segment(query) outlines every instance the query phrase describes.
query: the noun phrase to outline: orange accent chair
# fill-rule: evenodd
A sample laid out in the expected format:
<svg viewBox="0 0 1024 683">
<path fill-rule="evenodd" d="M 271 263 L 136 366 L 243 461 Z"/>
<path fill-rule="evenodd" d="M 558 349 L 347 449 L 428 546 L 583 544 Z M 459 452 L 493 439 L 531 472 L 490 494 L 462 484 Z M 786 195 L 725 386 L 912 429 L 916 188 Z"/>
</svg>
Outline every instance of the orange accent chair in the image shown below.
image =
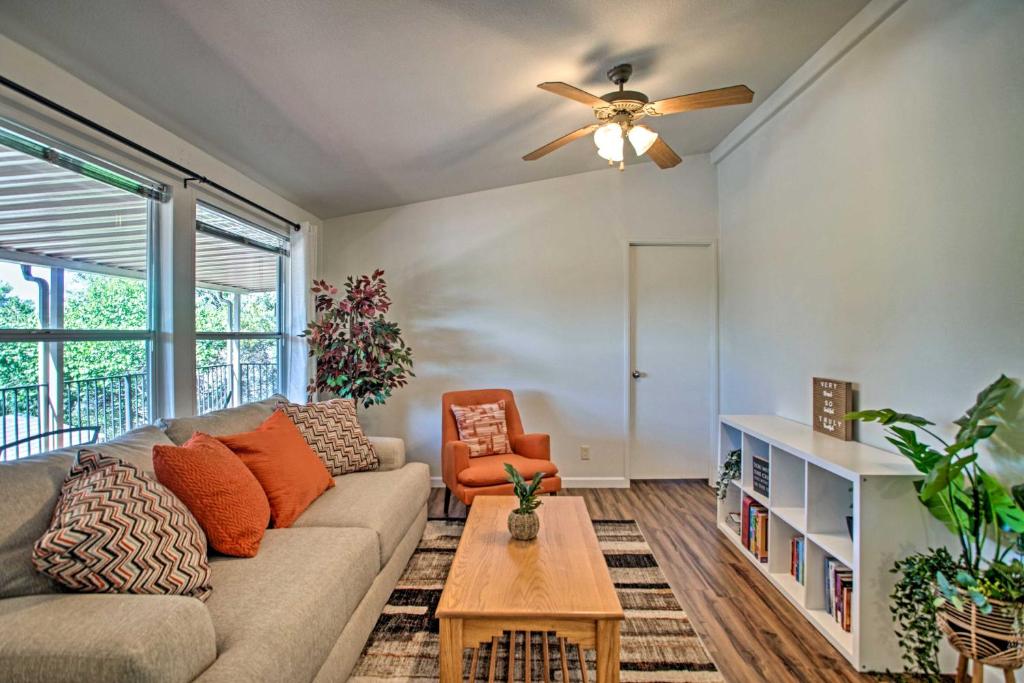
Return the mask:
<svg viewBox="0 0 1024 683">
<path fill-rule="evenodd" d="M 548 434 L 525 433 L 512 391 L 505 389 L 484 389 L 478 390 L 447 392 L 442 395 L 442 478 L 445 485 L 445 512 L 447 516 L 452 493 L 468 507 L 478 495 L 512 495 L 513 489 L 504 470 L 504 463 L 511 463 L 525 479 L 530 480 L 538 471 L 544 474 L 539 492 L 554 494 L 561 490 L 561 482 L 556 465 L 550 461 L 550 438 Z M 513 453 L 471 457 L 468 444 L 460 441 L 456 420 L 451 409 L 452 405 L 478 405 L 497 402 L 504 399 L 508 434 Z"/>
</svg>

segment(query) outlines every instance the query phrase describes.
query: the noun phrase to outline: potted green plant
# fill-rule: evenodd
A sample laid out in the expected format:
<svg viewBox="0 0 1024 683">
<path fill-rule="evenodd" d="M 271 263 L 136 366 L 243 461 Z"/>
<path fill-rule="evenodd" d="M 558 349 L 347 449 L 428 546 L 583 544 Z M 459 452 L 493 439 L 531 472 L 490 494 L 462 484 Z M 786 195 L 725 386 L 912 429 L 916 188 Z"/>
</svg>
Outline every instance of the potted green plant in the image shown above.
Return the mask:
<svg viewBox="0 0 1024 683">
<path fill-rule="evenodd" d="M 512 537 L 518 540 L 527 541 L 536 538 L 539 531 L 540 522 L 536 510 L 542 503 L 537 495 L 543 475 L 541 472 L 536 473 L 531 482 L 527 483 L 520 473 L 511 465 L 506 463 L 504 467 L 509 482 L 513 483 L 513 492 L 519 501 L 519 506 L 510 512 L 508 519 L 508 527 Z"/>
<path fill-rule="evenodd" d="M 311 399 L 319 392 L 331 393 L 354 400 L 365 407 L 384 403 L 396 388 L 404 386 L 413 374 L 412 349 L 405 344 L 398 325 L 384 318 L 391 305 L 383 270 L 377 269 L 370 275 L 347 278 L 343 291 L 323 280 L 314 281 L 312 288 L 317 318 L 310 322 L 302 334 L 307 339 L 310 355 L 316 359 L 316 372 L 307 389 Z"/>
<path fill-rule="evenodd" d="M 1010 405 L 1020 405 L 1019 383 L 1002 376 L 979 393 L 975 403 L 955 424 L 958 430 L 950 442 L 929 429 L 935 424 L 922 417 L 889 409 L 860 411 L 847 414 L 846 419 L 880 423 L 886 427 L 886 438 L 925 476 L 914 484 L 922 504 L 956 536 L 958 557 L 942 548 L 917 554 L 896 563 L 893 571 L 902 575 L 892 595 L 894 616 L 906 662 L 920 672 L 938 674 L 936 651 L 940 630 L 962 657 L 1009 671 L 1024 665 L 1024 482 L 1008 487 L 979 465 L 978 445 L 991 438 L 1001 424 L 998 416 Z"/>
</svg>

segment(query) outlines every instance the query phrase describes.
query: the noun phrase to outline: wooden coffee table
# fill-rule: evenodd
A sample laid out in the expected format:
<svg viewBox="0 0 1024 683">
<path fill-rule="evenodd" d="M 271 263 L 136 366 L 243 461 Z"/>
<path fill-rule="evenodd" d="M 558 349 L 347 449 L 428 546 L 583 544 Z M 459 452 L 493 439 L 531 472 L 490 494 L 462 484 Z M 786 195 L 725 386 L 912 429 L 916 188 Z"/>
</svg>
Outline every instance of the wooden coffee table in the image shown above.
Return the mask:
<svg viewBox="0 0 1024 683">
<path fill-rule="evenodd" d="M 479 496 L 474 501 L 436 612 L 440 622 L 440 680 L 444 683 L 462 683 L 464 648 L 473 648 L 472 667 L 475 671 L 479 646 L 490 641 L 492 654 L 499 637 L 510 632 L 510 652 L 514 647 L 516 631 L 525 632 L 525 662 L 530 662 L 530 632 L 556 633 L 560 645 L 563 677 L 566 673 L 565 645 L 578 647 L 585 681 L 587 674 L 582 650 L 597 649 L 597 683 L 618 683 L 619 675 L 620 623 L 624 615 L 582 497 L 546 497 L 538 511 L 541 520 L 539 538 L 526 542 L 512 540 L 507 529 L 507 516 L 518 504 L 513 496 Z M 544 680 L 548 680 L 548 637 L 543 638 Z M 526 667 L 526 681 L 530 681 L 531 667 Z M 489 668 L 493 680 L 494 661 Z"/>
</svg>

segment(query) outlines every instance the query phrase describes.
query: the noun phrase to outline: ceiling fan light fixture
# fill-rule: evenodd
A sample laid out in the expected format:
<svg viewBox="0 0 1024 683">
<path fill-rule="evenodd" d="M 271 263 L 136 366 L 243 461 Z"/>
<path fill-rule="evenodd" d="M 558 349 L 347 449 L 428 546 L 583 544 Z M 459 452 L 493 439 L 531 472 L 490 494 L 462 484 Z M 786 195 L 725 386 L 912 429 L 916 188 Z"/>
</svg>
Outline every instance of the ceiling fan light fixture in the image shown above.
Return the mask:
<svg viewBox="0 0 1024 683">
<path fill-rule="evenodd" d="M 599 150 L 603 148 L 614 148 L 621 145 L 623 134 L 622 127 L 617 123 L 608 123 L 599 127 L 594 133 L 594 141 Z"/>
<path fill-rule="evenodd" d="M 623 161 L 624 155 L 624 145 L 623 140 L 621 137 L 608 143 L 607 145 L 598 147 L 598 155 L 611 162 L 619 162 Z"/>
<path fill-rule="evenodd" d="M 646 126 L 642 125 L 631 126 L 627 136 L 636 153 L 638 157 L 646 153 L 658 138 L 658 134 Z"/>
</svg>

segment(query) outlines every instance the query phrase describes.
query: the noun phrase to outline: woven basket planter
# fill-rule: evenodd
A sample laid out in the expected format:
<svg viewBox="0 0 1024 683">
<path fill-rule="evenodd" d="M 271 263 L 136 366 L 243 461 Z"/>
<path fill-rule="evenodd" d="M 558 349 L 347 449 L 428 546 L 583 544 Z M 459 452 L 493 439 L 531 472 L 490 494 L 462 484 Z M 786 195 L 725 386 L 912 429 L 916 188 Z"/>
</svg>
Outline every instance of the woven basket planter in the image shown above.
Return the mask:
<svg viewBox="0 0 1024 683">
<path fill-rule="evenodd" d="M 534 512 L 522 514 L 514 510 L 508 515 L 508 527 L 511 534 L 514 539 L 524 541 L 532 540 L 538 535 L 540 522 L 538 515 Z"/>
<path fill-rule="evenodd" d="M 990 599 L 993 610 L 987 615 L 982 613 L 965 592 L 960 591 L 963 601 L 963 607 L 959 609 L 947 601 L 937 613 L 939 627 L 957 652 L 966 657 L 985 665 L 1012 670 L 1024 666 L 1024 634 L 1020 623 L 1015 624 L 1015 616 L 1019 614 L 1010 603 Z"/>
</svg>

